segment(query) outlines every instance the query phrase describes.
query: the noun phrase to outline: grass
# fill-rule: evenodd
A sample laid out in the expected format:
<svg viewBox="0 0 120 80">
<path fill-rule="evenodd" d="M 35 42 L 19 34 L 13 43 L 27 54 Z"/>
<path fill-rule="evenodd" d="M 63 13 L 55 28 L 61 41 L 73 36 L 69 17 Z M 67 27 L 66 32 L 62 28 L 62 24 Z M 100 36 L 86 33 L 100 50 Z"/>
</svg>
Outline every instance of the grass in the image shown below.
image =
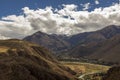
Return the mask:
<svg viewBox="0 0 120 80">
<path fill-rule="evenodd" d="M 75 71 L 75 72 L 80 73 L 85 73 L 98 72 L 105 72 L 111 67 L 107 66 L 101 65 L 86 63 L 76 62 L 61 62 L 61 63 Z"/>
<path fill-rule="evenodd" d="M 51 54 L 48 50 L 41 46 L 35 44 L 20 40 L 0 40 L 0 80 L 71 80 L 71 78 L 73 78 L 75 74 L 75 72 L 64 66 L 57 61 Z"/>
<path fill-rule="evenodd" d="M 0 53 L 7 52 L 9 48 L 7 47 L 0 46 Z"/>
<path fill-rule="evenodd" d="M 85 75 L 83 78 L 85 79 L 83 80 L 102 80 L 104 74 L 109 70 L 110 66 L 107 66 L 95 64 L 88 63 L 76 62 L 63 62 L 65 61 L 61 62 L 63 65 L 69 67 L 69 68 L 77 73 L 76 76 L 76 78 L 80 77 L 81 75 Z M 95 75 L 98 73 L 100 75 Z M 89 75 L 90 73 L 92 75 Z M 77 79 L 80 80 L 82 79 Z M 89 74 L 87 75 L 85 74 Z"/>
</svg>

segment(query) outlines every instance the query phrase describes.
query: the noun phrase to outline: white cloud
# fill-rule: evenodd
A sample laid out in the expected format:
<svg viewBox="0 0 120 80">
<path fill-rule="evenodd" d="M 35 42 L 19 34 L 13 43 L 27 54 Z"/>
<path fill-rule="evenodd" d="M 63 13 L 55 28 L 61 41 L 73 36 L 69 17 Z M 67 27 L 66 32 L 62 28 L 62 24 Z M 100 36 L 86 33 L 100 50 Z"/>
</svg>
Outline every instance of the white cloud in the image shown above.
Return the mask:
<svg viewBox="0 0 120 80">
<path fill-rule="evenodd" d="M 81 6 L 82 6 L 84 11 L 89 9 L 90 7 L 90 3 L 85 3 L 87 4 L 81 4 Z"/>
<path fill-rule="evenodd" d="M 95 4 L 97 5 L 100 4 L 98 0 L 95 0 Z"/>
<path fill-rule="evenodd" d="M 0 33 L 0 39 L 5 40 L 5 39 L 9 39 L 9 37 L 2 36 Z"/>
<path fill-rule="evenodd" d="M 58 9 L 54 9 L 51 7 L 47 7 L 44 9 L 38 9 L 36 10 L 30 9 L 27 7 L 23 8 L 23 15 L 15 16 L 17 15 L 10 15 L 6 17 L 3 17 L 0 21 L 0 33 L 3 37 L 4 36 L 12 38 L 23 38 L 23 37 L 31 34 L 37 31 L 40 31 L 45 32 L 49 34 L 53 33 L 58 34 L 64 34 L 71 35 L 83 32 L 94 31 L 102 28 L 106 26 L 114 24 L 116 25 L 120 25 L 120 5 L 116 4 L 113 5 L 109 7 L 101 8 L 97 8 L 94 10 L 90 12 L 86 11 L 79 11 L 77 10 L 77 6 L 73 4 L 69 5 L 63 5 L 63 8 L 59 10 Z"/>
</svg>

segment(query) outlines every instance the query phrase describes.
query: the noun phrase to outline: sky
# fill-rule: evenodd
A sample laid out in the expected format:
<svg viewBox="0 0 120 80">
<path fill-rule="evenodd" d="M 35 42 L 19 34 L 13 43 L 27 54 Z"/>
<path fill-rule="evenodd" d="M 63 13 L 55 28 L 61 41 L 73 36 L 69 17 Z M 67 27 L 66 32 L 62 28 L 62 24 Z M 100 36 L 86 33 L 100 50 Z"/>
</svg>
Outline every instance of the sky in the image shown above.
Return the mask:
<svg viewBox="0 0 120 80">
<path fill-rule="evenodd" d="M 109 25 L 120 25 L 120 9 L 119 0 L 11 0 L 0 0 L 0 39 L 17 38 L 21 39 L 38 31 L 41 31 L 50 34 L 54 34 L 73 35 L 79 33 L 85 32 L 94 31 L 101 29 Z"/>
</svg>

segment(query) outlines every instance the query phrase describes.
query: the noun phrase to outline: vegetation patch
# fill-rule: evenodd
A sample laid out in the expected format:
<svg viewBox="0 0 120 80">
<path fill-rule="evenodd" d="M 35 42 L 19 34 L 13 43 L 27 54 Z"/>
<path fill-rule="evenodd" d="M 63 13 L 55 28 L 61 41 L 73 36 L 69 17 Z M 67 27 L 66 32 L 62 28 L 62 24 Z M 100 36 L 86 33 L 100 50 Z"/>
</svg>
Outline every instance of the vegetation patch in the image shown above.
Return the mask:
<svg viewBox="0 0 120 80">
<path fill-rule="evenodd" d="M 0 46 L 0 53 L 2 53 L 7 52 L 9 48 L 8 47 Z"/>
</svg>

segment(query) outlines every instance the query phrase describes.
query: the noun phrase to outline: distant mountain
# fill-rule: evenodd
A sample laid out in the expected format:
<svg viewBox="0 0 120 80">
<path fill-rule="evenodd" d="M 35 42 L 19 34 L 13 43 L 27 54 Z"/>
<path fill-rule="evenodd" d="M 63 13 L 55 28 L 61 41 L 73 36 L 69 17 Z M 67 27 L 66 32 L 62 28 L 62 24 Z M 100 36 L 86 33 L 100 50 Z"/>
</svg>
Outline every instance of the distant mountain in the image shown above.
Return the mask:
<svg viewBox="0 0 120 80">
<path fill-rule="evenodd" d="M 66 53 L 69 53 L 71 55 L 79 57 L 80 56 L 90 55 L 94 51 L 96 47 L 95 48 L 96 44 L 97 44 L 101 42 L 105 41 L 119 34 L 120 34 L 120 26 L 110 25 L 112 26 L 108 26 L 100 30 L 94 32 L 80 33 L 82 34 L 73 35 L 69 40 L 70 43 L 73 43 L 71 44 L 75 46 Z"/>
<path fill-rule="evenodd" d="M 93 52 L 94 53 L 89 56 L 89 58 L 93 59 L 97 59 L 101 61 L 114 62 L 120 63 L 120 34 L 118 35 L 117 35 L 111 38 L 110 39 L 100 43 L 95 46 L 96 48 L 97 49 Z"/>
<path fill-rule="evenodd" d="M 99 43 L 95 42 L 92 42 L 86 45 L 79 45 L 72 49 L 67 52 L 67 56 L 73 57 L 76 58 L 84 57 L 90 59 L 94 59 L 100 61 L 101 61 L 105 62 L 103 61 L 108 62 L 119 63 L 120 65 L 120 34 L 118 34 L 114 35 L 112 38 L 108 39 L 104 40 L 106 41 L 97 42 Z"/>
<path fill-rule="evenodd" d="M 50 35 L 39 31 L 30 36 L 24 38 L 24 40 L 36 43 L 45 47 L 51 50 L 52 51 L 57 52 L 68 49 L 70 45 L 66 40 L 68 38 L 64 35 L 58 35 L 52 34 Z"/>
<path fill-rule="evenodd" d="M 75 35 L 71 36 L 69 39 L 69 41 L 73 46 L 78 45 L 87 45 L 88 44 L 97 42 L 97 43 L 101 41 L 103 41 L 107 39 L 109 39 L 117 34 L 120 34 L 120 26 L 113 25 L 109 25 L 111 26 L 108 26 L 100 30 L 92 32 L 88 32 L 82 33 Z"/>
<path fill-rule="evenodd" d="M 15 39 L 13 40 L 0 40 L 0 80 L 71 80 L 71 76 L 72 77 L 74 72 L 68 68 L 63 66 L 63 65 L 58 62 L 51 54 L 48 50 L 42 47 L 35 44 L 20 40 L 15 40 Z"/>
<path fill-rule="evenodd" d="M 87 32 L 74 35 L 70 36 L 60 35 L 50 34 L 50 35 L 39 31 L 30 36 L 25 37 L 24 40 L 33 42 L 41 45 L 57 53 L 63 51 L 65 51 L 74 47 L 78 45 L 86 45 L 94 43 L 99 43 L 97 42 L 103 41 L 112 37 L 117 34 L 120 34 L 120 28 L 119 26 L 111 25 L 109 26 L 108 26 L 104 28 L 101 30 L 96 31 L 92 32 Z"/>
<path fill-rule="evenodd" d="M 117 41 L 116 39 L 120 34 L 120 26 L 113 25 L 109 25 L 111 26 L 108 26 L 100 30 L 99 30 L 92 32 L 87 32 L 74 35 L 70 36 L 56 35 L 52 35 L 54 34 L 49 35 L 45 33 L 40 32 L 40 31 L 32 35 L 25 38 L 23 39 L 29 41 L 34 42 L 43 46 L 57 53 L 62 53 L 58 56 L 64 56 L 78 58 L 82 57 L 86 57 L 92 59 L 92 58 L 95 59 L 103 60 L 107 61 L 111 61 L 115 62 L 119 60 L 119 45 L 120 47 L 119 42 L 119 37 Z M 115 49 L 113 46 L 113 45 L 117 47 Z M 116 57 L 116 59 L 112 59 L 114 58 Z"/>
</svg>

